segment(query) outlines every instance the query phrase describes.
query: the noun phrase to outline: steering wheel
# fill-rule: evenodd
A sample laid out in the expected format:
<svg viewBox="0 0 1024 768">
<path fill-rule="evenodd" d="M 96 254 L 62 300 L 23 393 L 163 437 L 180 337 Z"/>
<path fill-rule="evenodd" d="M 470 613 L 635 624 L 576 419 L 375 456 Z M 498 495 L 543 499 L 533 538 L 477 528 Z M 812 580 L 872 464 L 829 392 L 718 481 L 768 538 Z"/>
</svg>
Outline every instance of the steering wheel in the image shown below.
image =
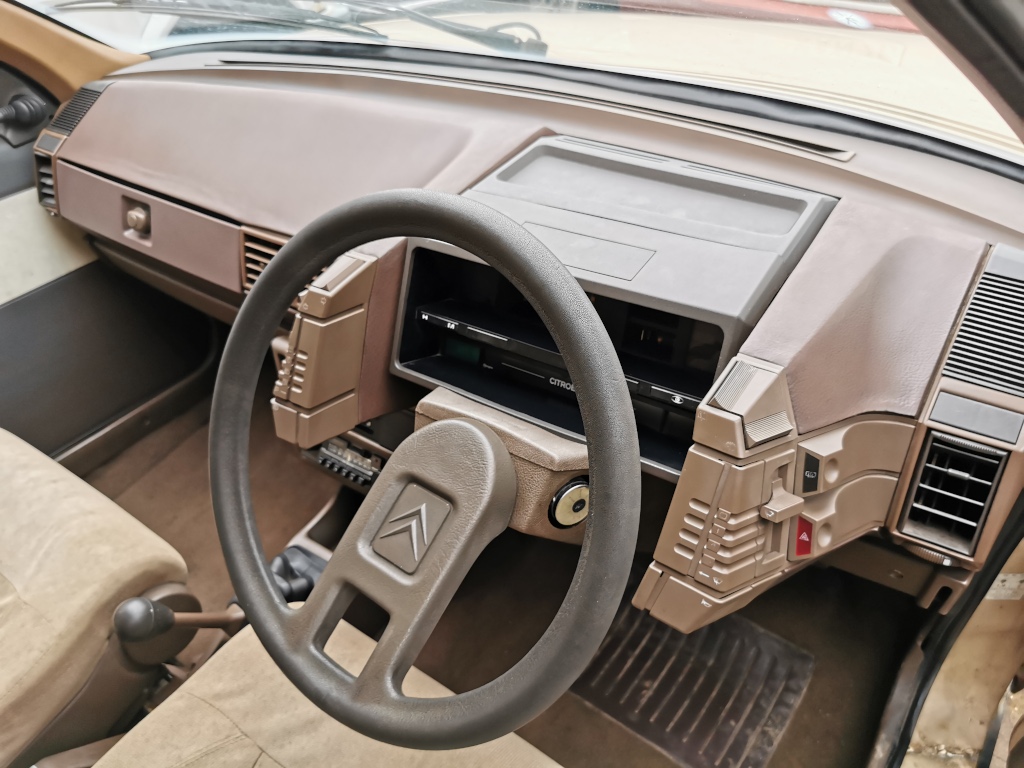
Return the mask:
<svg viewBox="0 0 1024 768">
<path fill-rule="evenodd" d="M 210 437 L 212 495 L 217 525 L 230 576 L 242 607 L 264 647 L 286 676 L 320 709 L 347 726 L 379 741 L 416 749 L 453 749 L 485 742 L 517 729 L 543 711 L 568 689 L 595 655 L 612 622 L 628 578 L 637 536 L 640 499 L 640 461 L 635 420 L 622 369 L 604 326 L 581 287 L 552 253 L 521 226 L 482 204 L 455 195 L 419 190 L 399 190 L 373 194 L 343 205 L 312 222 L 289 241 L 267 267 L 244 302 L 229 335 L 218 372 L 212 406 Z M 448 698 L 412 698 L 402 695 L 401 683 L 465 575 L 486 544 L 508 526 L 517 483 L 511 459 L 500 439 L 485 424 L 459 419 L 439 421 L 413 433 L 398 447 L 368 494 L 307 601 L 297 608 L 285 604 L 265 561 L 252 510 L 248 463 L 251 409 L 263 360 L 288 306 L 313 275 L 341 255 L 372 240 L 416 236 L 444 241 L 478 256 L 510 280 L 537 311 L 558 346 L 575 387 L 588 444 L 591 509 L 576 571 L 560 609 L 538 642 L 514 667 L 486 685 Z M 354 677 L 325 654 L 324 645 L 358 592 L 377 602 L 389 615 L 389 623 L 361 673 Z"/>
</svg>

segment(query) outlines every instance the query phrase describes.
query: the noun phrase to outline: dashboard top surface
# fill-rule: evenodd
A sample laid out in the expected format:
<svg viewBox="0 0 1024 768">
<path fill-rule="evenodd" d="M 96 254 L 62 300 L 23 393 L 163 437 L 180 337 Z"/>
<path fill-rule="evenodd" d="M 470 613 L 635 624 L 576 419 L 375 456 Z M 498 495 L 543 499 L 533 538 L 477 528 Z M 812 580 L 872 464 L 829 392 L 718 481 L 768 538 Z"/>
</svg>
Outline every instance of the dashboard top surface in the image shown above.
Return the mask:
<svg viewBox="0 0 1024 768">
<path fill-rule="evenodd" d="M 594 86 L 557 82 L 528 73 L 500 75 L 462 68 L 233 51 L 229 54 L 193 53 L 158 59 L 117 73 L 112 87 L 68 140 L 66 159 L 253 226 L 290 233 L 332 206 L 375 189 L 420 186 L 461 193 L 541 135 L 569 135 L 723 169 L 840 197 L 860 197 L 927 222 L 940 222 L 994 240 L 1024 247 L 1017 213 L 1024 204 L 1024 185 L 942 158 L 865 139 Z M 276 192 L 284 185 L 291 192 L 285 199 Z"/>
<path fill-rule="evenodd" d="M 711 323 L 725 332 L 717 373 L 755 331 L 743 352 L 789 367 L 798 421 L 806 430 L 865 411 L 916 415 L 988 241 L 1024 245 L 1024 235 L 1011 211 L 1024 207 L 1024 185 L 943 158 L 853 137 L 590 86 L 574 89 L 527 74 L 500 83 L 458 68 L 234 52 L 170 56 L 119 72 L 60 148 L 58 178 L 75 168 L 163 198 L 228 223 L 285 239 L 324 211 L 366 193 L 390 188 L 421 187 L 465 194 L 505 212 L 549 245 L 588 289 L 601 295 Z M 860 390 L 856 375 L 887 368 L 894 373 L 872 378 L 874 389 Z M 824 370 L 842 378 L 847 389 L 822 387 Z M 386 254 L 387 246 L 368 246 L 367 253 Z M 800 261 L 809 245 L 815 258 Z"/>
</svg>

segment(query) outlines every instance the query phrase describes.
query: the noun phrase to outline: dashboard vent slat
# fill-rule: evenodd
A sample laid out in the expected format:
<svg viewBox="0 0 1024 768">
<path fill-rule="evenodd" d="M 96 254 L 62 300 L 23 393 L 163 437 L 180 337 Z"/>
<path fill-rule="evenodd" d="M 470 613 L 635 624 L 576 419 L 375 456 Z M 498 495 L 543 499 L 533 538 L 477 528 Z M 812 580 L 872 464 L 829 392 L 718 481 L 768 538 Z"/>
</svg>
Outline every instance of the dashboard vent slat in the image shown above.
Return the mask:
<svg viewBox="0 0 1024 768">
<path fill-rule="evenodd" d="M 275 233 L 243 226 L 242 254 L 242 282 L 243 294 L 248 294 L 252 289 L 256 281 L 276 255 L 288 240 L 287 236 Z M 290 315 L 296 314 L 300 305 L 301 292 L 293 302 L 289 310 Z M 328 268 L 324 268 L 314 279 L 324 272 Z M 305 289 L 309 288 L 311 284 L 306 284 Z"/>
<path fill-rule="evenodd" d="M 52 212 L 56 212 L 57 208 L 56 195 L 54 181 L 53 160 L 51 156 L 45 154 L 37 153 L 34 157 L 38 198 L 41 205 Z"/>
<path fill-rule="evenodd" d="M 953 343 L 943 370 L 944 376 L 980 385 L 1017 396 L 1024 396 L 1024 281 L 986 271 L 981 277 Z"/>
<path fill-rule="evenodd" d="M 242 258 L 242 286 L 244 294 L 248 294 L 252 289 L 256 281 L 283 246 L 288 240 L 287 236 L 275 233 L 243 227 Z M 289 315 L 295 315 L 301 302 L 298 295 L 289 309 Z"/>
<path fill-rule="evenodd" d="M 49 131 L 67 136 L 71 134 L 88 111 L 93 106 L 110 83 L 100 82 L 85 84 L 58 112 L 48 128 Z"/>
<path fill-rule="evenodd" d="M 242 281 L 243 293 L 248 294 L 251 290 L 256 280 L 286 241 L 285 237 L 267 232 L 260 232 L 245 228 L 243 232 L 242 255 Z"/>
<path fill-rule="evenodd" d="M 982 525 L 992 502 L 1007 456 L 1007 452 L 971 441 L 932 431 L 928 437 L 909 497 L 910 502 L 905 511 L 900 527 L 903 533 L 934 545 L 966 555 L 973 554 Z"/>
<path fill-rule="evenodd" d="M 276 244 L 272 244 L 267 242 L 262 242 L 253 238 L 246 241 L 246 248 L 253 253 L 254 258 L 258 258 L 257 254 L 261 253 L 266 255 L 268 258 L 276 255 L 281 246 Z"/>
</svg>

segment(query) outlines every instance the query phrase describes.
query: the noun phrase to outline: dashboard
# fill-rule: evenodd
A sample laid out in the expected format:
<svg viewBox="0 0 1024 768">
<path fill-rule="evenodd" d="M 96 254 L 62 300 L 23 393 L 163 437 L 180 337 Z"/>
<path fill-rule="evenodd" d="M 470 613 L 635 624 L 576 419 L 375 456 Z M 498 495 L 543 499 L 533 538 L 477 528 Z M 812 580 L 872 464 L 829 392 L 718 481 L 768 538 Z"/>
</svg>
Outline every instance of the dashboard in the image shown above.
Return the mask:
<svg viewBox="0 0 1024 768">
<path fill-rule="evenodd" d="M 322 212 L 365 193 L 397 187 L 428 187 L 471 197 L 520 222 L 559 258 L 587 291 L 620 356 L 637 420 L 644 473 L 672 488 L 669 504 L 655 511 L 660 534 L 633 603 L 680 630 L 691 631 L 744 605 L 786 576 L 868 535 L 896 551 L 921 604 L 949 603 L 984 561 L 1018 493 L 1024 468 L 1024 341 L 1024 234 L 1019 230 L 1024 188 L 1009 179 L 913 150 L 645 96 L 558 90 L 532 74 L 488 82 L 486 73 L 287 55 L 193 53 L 157 59 L 85 87 L 59 113 L 34 147 L 40 205 L 89 232 L 94 249 L 117 267 L 228 323 L 263 269 L 289 237 Z M 586 453 L 573 388 L 553 339 L 513 286 L 477 258 L 442 242 L 411 239 L 369 244 L 339 257 L 298 296 L 275 348 L 279 370 L 272 405 L 277 433 L 356 485 L 369 484 L 388 457 L 387 446 L 361 433 L 358 426 L 412 412 L 409 430 L 442 418 L 472 417 L 492 426 L 510 447 L 520 483 L 512 527 L 546 538 L 579 542 L 586 522 Z"/>
</svg>

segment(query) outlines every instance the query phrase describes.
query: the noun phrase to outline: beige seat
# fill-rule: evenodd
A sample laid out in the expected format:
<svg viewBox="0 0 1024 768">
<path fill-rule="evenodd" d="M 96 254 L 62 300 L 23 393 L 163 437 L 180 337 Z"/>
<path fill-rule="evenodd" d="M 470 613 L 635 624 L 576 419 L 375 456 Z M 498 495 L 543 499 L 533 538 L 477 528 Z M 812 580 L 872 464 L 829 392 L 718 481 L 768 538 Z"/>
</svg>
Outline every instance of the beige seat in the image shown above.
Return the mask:
<svg viewBox="0 0 1024 768">
<path fill-rule="evenodd" d="M 59 747 L 74 746 L 56 718 L 86 685 L 102 657 L 106 659 L 114 609 L 122 601 L 158 585 L 186 580 L 186 565 L 176 551 L 109 499 L 15 436 L 0 430 L 0 766 L 29 761 L 42 741 Z M 72 730 L 89 725 L 88 718 L 80 718 Z M 98 717 L 103 707 L 92 707 Z"/>
<path fill-rule="evenodd" d="M 338 768 L 386 766 L 390 768 L 466 767 L 507 768 L 557 768 L 557 764 L 515 734 L 473 748 L 444 752 L 423 752 L 382 744 L 357 733 L 330 718 L 309 701 L 288 681 L 260 644 L 250 627 L 237 635 L 173 695 L 124 737 L 94 768 L 207 768 Z M 343 622 L 326 645 L 328 654 L 346 668 L 357 674 L 375 646 L 372 640 Z M 424 697 L 446 696 L 451 692 L 418 670 L 412 669 L 403 686 L 408 695 Z"/>
</svg>

